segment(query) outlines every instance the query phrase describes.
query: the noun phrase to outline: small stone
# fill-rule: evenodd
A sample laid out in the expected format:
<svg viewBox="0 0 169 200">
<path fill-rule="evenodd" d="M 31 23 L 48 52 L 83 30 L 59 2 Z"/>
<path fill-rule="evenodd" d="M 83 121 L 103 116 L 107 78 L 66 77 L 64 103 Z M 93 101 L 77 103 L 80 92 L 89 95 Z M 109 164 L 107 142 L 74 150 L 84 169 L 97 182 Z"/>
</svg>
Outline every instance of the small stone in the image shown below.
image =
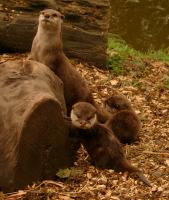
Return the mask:
<svg viewBox="0 0 169 200">
<path fill-rule="evenodd" d="M 106 184 L 107 182 L 107 178 L 104 176 L 103 175 L 100 179 L 100 181 L 102 184 Z"/>
<path fill-rule="evenodd" d="M 161 192 L 163 191 L 163 188 L 162 187 L 158 187 L 158 191 Z"/>
<path fill-rule="evenodd" d="M 105 196 L 107 198 L 111 197 L 112 193 L 112 191 L 111 190 L 107 190 Z"/>
<path fill-rule="evenodd" d="M 169 165 L 169 160 L 168 158 L 165 162 L 167 165 L 168 167 Z"/>
<path fill-rule="evenodd" d="M 111 199 L 114 200 L 120 200 L 120 198 L 116 196 L 111 196 Z"/>
<path fill-rule="evenodd" d="M 152 187 L 151 191 L 153 192 L 157 191 L 157 186 L 156 185 Z"/>
<path fill-rule="evenodd" d="M 94 182 L 97 182 L 98 180 L 98 179 L 94 177 L 95 178 L 90 179 Z"/>
<path fill-rule="evenodd" d="M 111 169 L 107 171 L 111 172 L 109 173 L 114 173 L 114 170 Z"/>
<path fill-rule="evenodd" d="M 87 178 L 89 179 L 93 178 L 92 177 L 91 173 L 87 173 Z"/>
<path fill-rule="evenodd" d="M 134 189 L 134 193 L 137 194 L 138 192 L 138 190 L 136 189 Z"/>
<path fill-rule="evenodd" d="M 106 186 L 104 185 L 98 185 L 97 188 L 99 190 L 105 190 L 106 188 Z"/>
<path fill-rule="evenodd" d="M 73 200 L 71 197 L 67 196 L 59 195 L 59 199 L 64 200 Z"/>
<path fill-rule="evenodd" d="M 112 86 L 114 86 L 118 84 L 118 81 L 116 80 L 111 80 L 110 82 Z"/>
<path fill-rule="evenodd" d="M 112 181 L 113 185 L 117 185 L 118 181 L 119 180 L 114 180 Z"/>
</svg>

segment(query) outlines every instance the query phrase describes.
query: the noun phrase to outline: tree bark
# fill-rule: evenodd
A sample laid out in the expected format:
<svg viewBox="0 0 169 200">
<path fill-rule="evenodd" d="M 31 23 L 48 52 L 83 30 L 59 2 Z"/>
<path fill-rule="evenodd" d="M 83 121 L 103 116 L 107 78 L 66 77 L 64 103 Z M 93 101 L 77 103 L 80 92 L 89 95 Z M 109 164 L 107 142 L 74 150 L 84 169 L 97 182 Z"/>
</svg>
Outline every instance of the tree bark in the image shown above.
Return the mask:
<svg viewBox="0 0 169 200">
<path fill-rule="evenodd" d="M 66 168 L 72 165 L 74 160 L 74 151 L 72 150 L 70 141 L 68 136 L 69 130 L 64 120 L 63 115 L 66 115 L 66 110 L 63 92 L 63 83 L 50 69 L 42 64 L 32 61 L 15 61 L 11 62 L 7 62 L 0 65 L 0 89 L 1 93 L 0 98 L 0 176 L 0 188 L 4 191 L 8 192 L 23 188 L 24 186 L 36 181 L 44 179 L 53 179 L 58 169 L 62 168 Z"/>
<path fill-rule="evenodd" d="M 106 51 L 107 35 L 109 24 L 109 0 L 51 0 L 30 0 L 28 1 L 24 0 L 23 4 L 15 2 L 14 0 L 4 1 L 0 1 L 2 5 L 0 8 L 0 42 L 1 52 L 21 52 L 30 51 L 32 41 L 37 29 L 38 15 L 40 10 L 48 7 L 60 10 L 65 16 L 65 19 L 63 27 L 63 40 L 64 48 L 65 52 L 69 58 L 77 58 L 100 67 L 105 67 L 106 63 Z M 9 10 L 5 10 L 6 7 Z"/>
</svg>

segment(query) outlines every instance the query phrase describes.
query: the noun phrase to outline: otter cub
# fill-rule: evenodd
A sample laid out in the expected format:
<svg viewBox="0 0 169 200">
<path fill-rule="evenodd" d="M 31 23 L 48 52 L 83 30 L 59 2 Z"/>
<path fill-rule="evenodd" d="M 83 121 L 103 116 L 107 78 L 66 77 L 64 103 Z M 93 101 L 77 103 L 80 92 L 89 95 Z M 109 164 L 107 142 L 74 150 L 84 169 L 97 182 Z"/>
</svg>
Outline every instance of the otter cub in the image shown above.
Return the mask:
<svg viewBox="0 0 169 200">
<path fill-rule="evenodd" d="M 135 112 L 132 108 L 131 104 L 128 99 L 121 95 L 115 95 L 109 98 L 105 101 L 105 105 L 108 111 L 112 113 L 113 115 L 107 122 L 107 126 L 114 132 L 115 136 L 119 139 L 121 143 L 125 144 L 126 143 L 132 143 L 138 140 L 139 140 L 138 137 L 140 129 L 141 128 L 140 121 Z"/>
<path fill-rule="evenodd" d="M 121 145 L 117 138 L 114 135 L 112 131 L 103 124 L 100 124 L 97 120 L 96 109 L 90 104 L 86 102 L 79 102 L 72 106 L 71 115 L 72 126 L 78 130 L 79 137 L 82 144 L 83 144 L 90 156 L 94 165 L 99 168 L 105 168 L 114 169 L 115 171 L 119 171 L 123 172 L 127 171 L 136 175 L 146 184 L 150 186 L 149 182 L 140 170 L 132 166 L 128 160 L 126 158 Z"/>
<path fill-rule="evenodd" d="M 105 106 L 107 110 L 113 114 L 118 111 L 125 110 L 131 110 L 133 111 L 130 101 L 124 96 L 122 95 L 112 95 L 112 96 L 106 99 L 105 102 Z"/>
<path fill-rule="evenodd" d="M 63 81 L 64 85 L 64 94 L 67 107 L 69 114 L 73 104 L 79 101 L 86 101 L 95 104 L 91 93 L 84 79 L 80 75 L 74 68 L 71 64 L 66 56 L 63 51 L 62 44 L 62 32 L 61 28 L 62 24 L 63 16 L 60 12 L 52 9 L 46 9 L 40 12 L 38 29 L 35 37 L 32 44 L 31 52 L 29 58 L 40 62 L 50 67 L 53 72 Z"/>
<path fill-rule="evenodd" d="M 78 102 L 72 106 L 71 115 L 71 119 L 72 123 L 76 128 L 85 129 L 90 129 L 94 127 L 96 125 L 97 121 L 97 111 L 95 107 L 89 103 L 85 102 Z"/>
</svg>

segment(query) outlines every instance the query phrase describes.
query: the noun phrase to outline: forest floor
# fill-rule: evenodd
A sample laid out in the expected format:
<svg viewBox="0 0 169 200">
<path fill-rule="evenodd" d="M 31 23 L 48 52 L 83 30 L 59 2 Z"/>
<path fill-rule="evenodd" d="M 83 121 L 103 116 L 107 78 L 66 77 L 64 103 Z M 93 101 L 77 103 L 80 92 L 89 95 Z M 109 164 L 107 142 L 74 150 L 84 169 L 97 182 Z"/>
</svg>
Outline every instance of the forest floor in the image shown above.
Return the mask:
<svg viewBox="0 0 169 200">
<path fill-rule="evenodd" d="M 144 61 L 145 67 L 141 70 L 136 67 L 128 60 L 125 64 L 126 73 L 123 75 L 113 75 L 109 70 L 102 70 L 95 67 L 84 64 L 77 64 L 73 63 L 76 68 L 87 81 L 93 93 L 95 100 L 102 105 L 105 98 L 106 98 L 112 94 L 124 94 L 131 102 L 142 123 L 142 128 L 140 134 L 140 140 L 139 144 L 135 144 L 124 146 L 124 150 L 128 159 L 132 162 L 132 164 L 143 170 L 146 177 L 151 181 L 152 187 L 148 187 L 139 181 L 130 177 L 125 173 L 117 173 L 112 170 L 98 170 L 89 163 L 87 158 L 88 156 L 83 147 L 78 151 L 78 159 L 69 177 L 64 179 L 59 178 L 54 181 L 46 181 L 29 186 L 25 189 L 12 194 L 0 194 L 0 200 L 4 198 L 11 200 L 21 199 L 26 200 L 58 199 L 65 200 L 122 200 L 162 200 L 169 199 L 169 114 L 169 84 L 166 80 L 166 77 L 169 77 L 169 66 L 161 61 Z M 12 60 L 24 58 L 26 56 L 21 54 L 15 55 L 8 55 L 4 54 L 0 56 L 0 63 L 8 60 Z"/>
</svg>

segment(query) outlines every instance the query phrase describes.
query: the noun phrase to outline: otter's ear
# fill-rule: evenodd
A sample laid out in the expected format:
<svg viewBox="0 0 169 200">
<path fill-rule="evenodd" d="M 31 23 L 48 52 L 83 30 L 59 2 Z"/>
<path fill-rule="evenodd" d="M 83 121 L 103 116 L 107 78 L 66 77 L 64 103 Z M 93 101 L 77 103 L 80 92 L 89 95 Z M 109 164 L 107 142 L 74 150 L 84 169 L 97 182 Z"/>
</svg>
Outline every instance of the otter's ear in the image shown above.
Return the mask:
<svg viewBox="0 0 169 200">
<path fill-rule="evenodd" d="M 43 15 L 44 13 L 44 11 L 43 10 L 38 13 Z"/>
</svg>

